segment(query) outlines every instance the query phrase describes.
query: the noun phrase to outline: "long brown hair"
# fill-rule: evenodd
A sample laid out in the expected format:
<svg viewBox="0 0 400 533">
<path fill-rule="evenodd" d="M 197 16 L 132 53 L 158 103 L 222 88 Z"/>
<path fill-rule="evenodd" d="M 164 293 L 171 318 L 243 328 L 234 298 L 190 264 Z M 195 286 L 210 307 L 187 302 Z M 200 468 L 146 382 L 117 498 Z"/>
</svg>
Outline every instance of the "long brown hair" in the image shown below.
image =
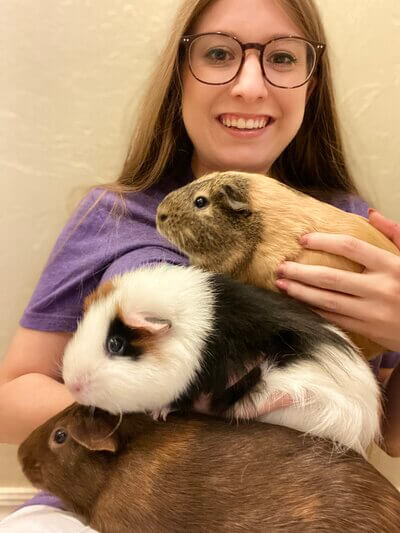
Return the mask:
<svg viewBox="0 0 400 533">
<path fill-rule="evenodd" d="M 201 13 L 214 0 L 185 0 L 180 7 L 167 43 L 150 80 L 138 118 L 129 151 L 121 173 L 116 181 L 104 188 L 120 193 L 145 190 L 165 176 L 188 172 L 193 151 L 193 147 L 184 127 L 181 112 L 181 102 L 182 88 L 180 80 L 180 69 L 183 58 L 180 44 L 181 38 L 194 24 Z M 308 101 L 302 125 L 296 136 L 270 168 L 269 175 L 298 189 L 317 195 L 334 192 L 356 192 L 356 187 L 350 175 L 345 159 L 335 103 L 329 58 L 326 50 L 321 59 L 315 75 L 317 83 Z M 279 0 L 305 37 L 313 41 L 326 42 L 326 38 L 319 14 L 313 0 Z"/>
</svg>

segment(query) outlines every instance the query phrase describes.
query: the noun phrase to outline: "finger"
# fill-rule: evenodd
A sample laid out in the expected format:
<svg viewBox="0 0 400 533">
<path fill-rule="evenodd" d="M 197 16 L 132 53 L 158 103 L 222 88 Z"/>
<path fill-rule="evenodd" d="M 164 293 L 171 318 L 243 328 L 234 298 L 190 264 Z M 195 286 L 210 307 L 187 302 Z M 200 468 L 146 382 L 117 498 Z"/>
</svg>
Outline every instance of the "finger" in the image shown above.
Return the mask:
<svg viewBox="0 0 400 533">
<path fill-rule="evenodd" d="M 312 309 L 330 322 L 335 324 L 344 330 L 349 331 L 363 335 L 370 336 L 370 329 L 367 323 L 361 320 L 346 316 L 333 313 L 315 308 Z"/>
<path fill-rule="evenodd" d="M 372 335 L 373 327 L 371 330 L 371 324 L 368 322 L 340 315 L 319 310 L 320 309 L 313 308 L 313 310 L 329 321 L 335 324 L 348 332 L 356 333 L 365 336 L 365 337 L 389 350 L 397 352 L 400 348 L 400 345 L 398 340 L 381 337 Z"/>
<path fill-rule="evenodd" d="M 384 270 L 392 263 L 394 254 L 363 241 L 352 236 L 326 233 L 319 233 L 315 232 L 304 235 L 300 240 L 301 244 L 306 248 L 320 250 L 344 257 L 364 266 L 369 270 L 377 271 Z"/>
<path fill-rule="evenodd" d="M 296 262 L 286 261 L 279 266 L 277 273 L 279 277 L 294 280 L 309 285 L 331 290 L 356 296 L 366 296 L 373 293 L 373 289 L 369 290 L 365 274 L 355 273 L 333 268 L 316 265 L 304 265 Z"/>
<path fill-rule="evenodd" d="M 400 247 L 400 224 L 394 221 L 387 218 L 377 211 L 371 210 L 369 213 L 369 221 L 371 224 L 373 226 L 394 242 L 399 249 Z"/>
<path fill-rule="evenodd" d="M 367 311 L 364 299 L 327 290 L 311 287 L 295 281 L 284 279 L 278 279 L 275 284 L 289 295 L 321 310 L 349 316 L 362 320 L 366 318 Z"/>
</svg>

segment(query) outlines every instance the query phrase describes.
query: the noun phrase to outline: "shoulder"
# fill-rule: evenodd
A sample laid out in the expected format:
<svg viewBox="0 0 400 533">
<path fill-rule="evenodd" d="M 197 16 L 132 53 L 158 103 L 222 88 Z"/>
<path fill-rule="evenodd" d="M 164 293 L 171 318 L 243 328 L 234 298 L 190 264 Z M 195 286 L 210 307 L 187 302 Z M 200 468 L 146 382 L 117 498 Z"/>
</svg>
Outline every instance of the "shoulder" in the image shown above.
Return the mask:
<svg viewBox="0 0 400 533">
<path fill-rule="evenodd" d="M 111 219 L 116 219 L 137 220 L 143 222 L 154 222 L 158 205 L 168 193 L 186 184 L 193 179 L 193 175 L 189 172 L 185 174 L 177 176 L 166 176 L 146 190 L 135 192 L 126 193 L 122 195 L 102 187 L 97 187 L 90 190 L 82 199 L 72 217 L 72 221 L 77 221 L 83 216 L 89 220 L 100 218 L 105 216 L 112 215 Z"/>
<path fill-rule="evenodd" d="M 61 247 L 69 247 L 85 242 L 89 248 L 96 247 L 100 240 L 108 243 L 107 247 L 108 251 L 116 246 L 117 242 L 125 238 L 134 239 L 137 230 L 148 232 L 155 228 L 155 219 L 157 207 L 165 194 L 160 188 L 154 187 L 149 190 L 129 193 L 122 195 L 98 186 L 90 190 L 82 199 L 66 223 L 58 239 L 54 250 L 58 251 Z"/>
<path fill-rule="evenodd" d="M 86 194 L 69 220 L 62 231 L 54 247 L 49 260 L 49 264 L 60 265 L 68 265 L 78 273 L 85 267 L 87 276 L 103 272 L 120 257 L 135 252 L 146 250 L 151 247 L 162 248 L 166 247 L 166 242 L 157 231 L 155 222 L 157 206 L 165 194 L 158 188 L 153 188 L 146 191 L 130 193 L 123 196 L 103 188 L 95 188 Z"/>
<path fill-rule="evenodd" d="M 100 217 L 111 215 L 115 218 L 119 216 L 132 218 L 132 214 L 154 213 L 162 194 L 156 189 L 140 192 L 130 193 L 122 195 L 101 187 L 97 187 L 90 190 L 81 200 L 71 217 L 69 222 L 73 221 L 82 222 Z"/>
<path fill-rule="evenodd" d="M 155 226 L 155 214 L 157 206 L 165 193 L 157 187 L 144 192 L 131 193 L 122 197 L 103 188 L 95 188 L 85 195 L 60 234 L 57 240 L 21 321 L 21 325 L 34 329 L 43 329 L 55 331 L 71 331 L 75 329 L 78 317 L 81 313 L 83 300 L 102 280 L 144 264 L 162 261 L 177 263 L 184 263 L 188 261 L 158 233 Z"/>
</svg>

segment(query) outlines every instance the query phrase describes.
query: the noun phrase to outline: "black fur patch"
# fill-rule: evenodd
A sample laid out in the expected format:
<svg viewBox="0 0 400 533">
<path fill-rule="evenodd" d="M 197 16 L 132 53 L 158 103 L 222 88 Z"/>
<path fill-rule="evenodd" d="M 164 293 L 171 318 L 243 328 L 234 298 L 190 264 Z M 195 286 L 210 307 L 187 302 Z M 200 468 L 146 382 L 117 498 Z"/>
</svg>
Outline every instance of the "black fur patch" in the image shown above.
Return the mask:
<svg viewBox="0 0 400 533">
<path fill-rule="evenodd" d="M 105 351 L 112 357 L 128 357 L 134 360 L 138 359 L 144 353 L 144 348 L 140 345 L 136 343 L 141 337 L 140 331 L 129 327 L 117 316 L 116 316 L 111 323 L 107 335 L 105 343 Z M 119 353 L 115 353 L 109 350 L 109 344 L 112 338 L 119 339 L 123 342 L 123 350 Z"/>
<path fill-rule="evenodd" d="M 197 380 L 183 397 L 178 400 L 177 404 L 187 405 L 202 392 L 211 393 L 212 397 L 211 403 L 215 410 L 225 410 L 248 393 L 260 380 L 260 372 L 254 371 L 238 383 L 236 388 L 227 389 L 230 379 L 234 376 L 244 375 L 247 368 L 258 365 L 262 356 L 264 361 L 269 361 L 279 367 L 289 366 L 300 359 L 311 359 L 319 346 L 326 344 L 342 351 L 344 356 L 352 357 L 353 351 L 351 345 L 340 335 L 324 327 L 328 322 L 303 304 L 286 295 L 235 281 L 222 274 L 212 274 L 210 280 L 211 285 L 215 293 L 214 330 L 204 347 L 202 370 Z"/>
<path fill-rule="evenodd" d="M 222 413 L 231 407 L 239 400 L 248 393 L 259 383 L 261 376 L 261 367 L 255 367 L 238 381 L 223 392 L 221 396 L 213 395 L 211 403 L 211 411 L 218 413 Z"/>
</svg>

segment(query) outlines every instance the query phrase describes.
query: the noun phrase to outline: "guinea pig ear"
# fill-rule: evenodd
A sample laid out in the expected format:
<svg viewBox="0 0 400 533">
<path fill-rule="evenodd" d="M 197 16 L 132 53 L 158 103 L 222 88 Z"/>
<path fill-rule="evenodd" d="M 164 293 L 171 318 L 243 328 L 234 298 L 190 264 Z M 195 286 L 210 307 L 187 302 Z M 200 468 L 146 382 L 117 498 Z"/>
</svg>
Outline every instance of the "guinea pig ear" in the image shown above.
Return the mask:
<svg viewBox="0 0 400 533">
<path fill-rule="evenodd" d="M 154 316 L 147 313 L 139 312 L 132 312 L 130 313 L 123 313 L 123 322 L 132 329 L 139 330 L 143 336 L 151 336 L 163 334 L 167 332 L 171 327 L 171 323 L 169 320 Z"/>
<path fill-rule="evenodd" d="M 228 207 L 234 211 L 242 214 L 248 217 L 251 213 L 250 207 L 247 199 L 244 193 L 233 185 L 229 184 L 224 184 L 221 188 L 221 199 L 223 203 Z"/>
<path fill-rule="evenodd" d="M 113 428 L 103 420 L 96 418 L 79 418 L 69 427 L 70 437 L 80 445 L 92 451 L 109 451 L 114 453 L 117 451 L 118 445 L 115 430 L 113 433 Z"/>
</svg>

